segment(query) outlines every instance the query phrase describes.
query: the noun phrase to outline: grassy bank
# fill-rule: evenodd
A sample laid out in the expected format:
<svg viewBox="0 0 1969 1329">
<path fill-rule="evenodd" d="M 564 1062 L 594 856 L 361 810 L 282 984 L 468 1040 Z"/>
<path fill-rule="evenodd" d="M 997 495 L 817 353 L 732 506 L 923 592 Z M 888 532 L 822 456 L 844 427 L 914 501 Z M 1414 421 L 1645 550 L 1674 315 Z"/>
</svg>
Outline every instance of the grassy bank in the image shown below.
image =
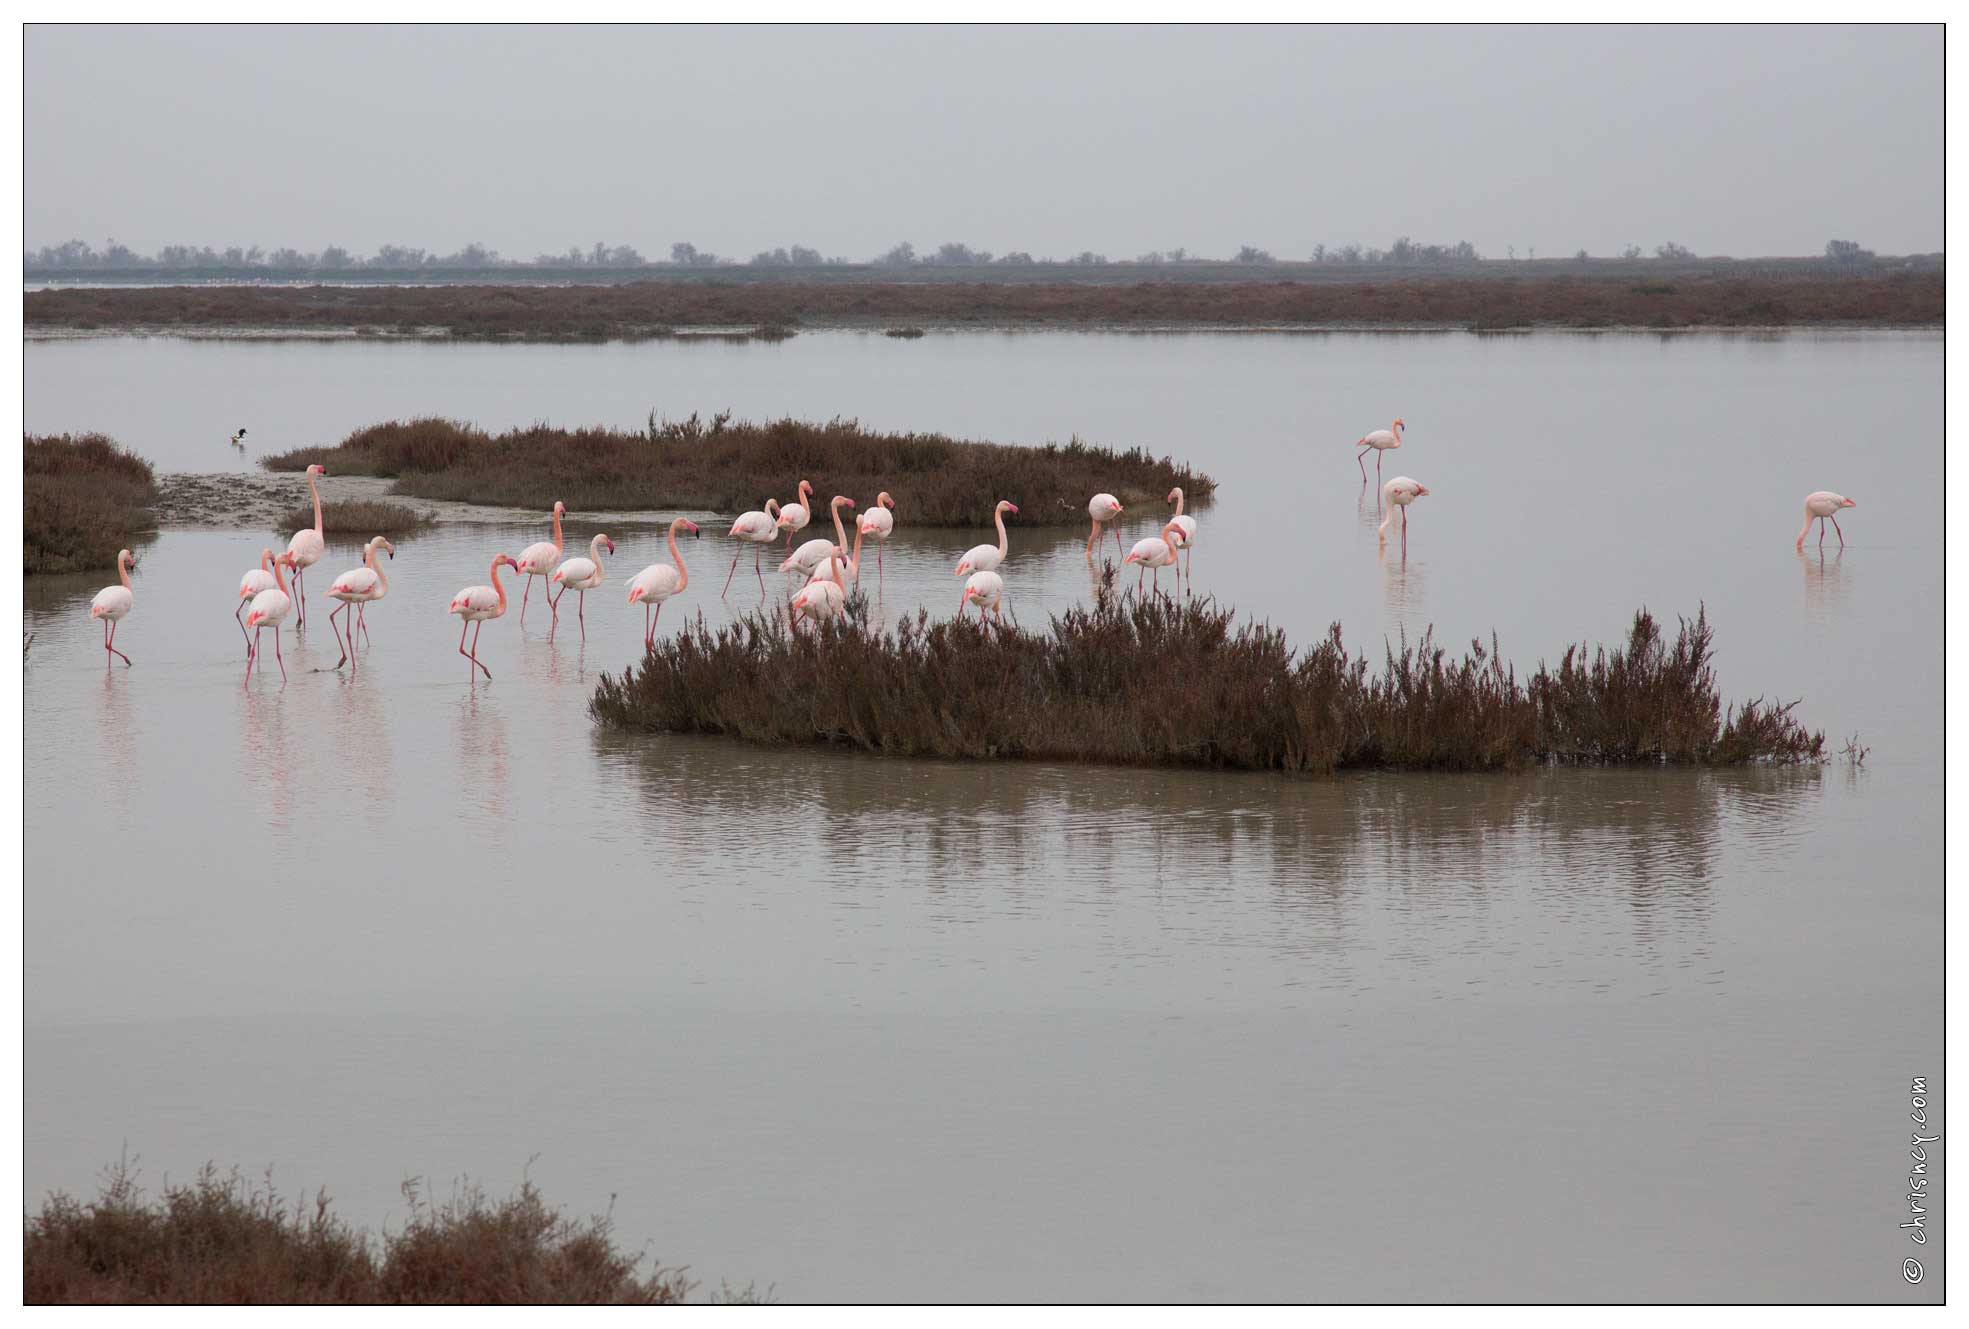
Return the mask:
<svg viewBox="0 0 1969 1329">
<path fill-rule="evenodd" d="M 397 491 L 415 496 L 546 510 L 557 500 L 580 512 L 678 508 L 733 513 L 759 508 L 768 494 L 790 503 L 802 478 L 814 482 L 817 528 L 833 495 L 846 494 L 865 507 L 884 489 L 895 499 L 897 522 L 919 526 L 987 526 L 996 501 L 1010 498 L 1021 510 L 1008 524 L 1084 524 L 1088 499 L 1096 492 L 1113 492 L 1126 504 L 1161 508 L 1170 487 L 1182 486 L 1194 507 L 1208 504 L 1215 482 L 1183 465 L 1136 450 L 1121 451 L 1074 442 L 1030 447 L 959 441 L 941 435 L 878 433 L 851 421 L 735 423 L 720 415 L 707 424 L 694 415 L 684 422 L 652 422 L 644 433 L 531 427 L 496 435 L 443 419 L 422 419 L 368 426 L 333 447 L 304 448 L 264 459 L 271 470 L 300 470 L 317 461 L 336 473 L 394 477 Z"/>
<path fill-rule="evenodd" d="M 562 341 L 659 337 L 690 328 L 790 330 L 826 327 L 1325 326 L 1567 327 L 1942 326 L 1945 316 L 1945 273 L 1933 271 L 1835 274 L 1811 267 L 1792 275 L 1746 274 L 1727 266 L 1692 271 L 1661 266 L 1610 275 L 1583 266 L 1575 273 L 1540 264 L 1536 275 L 1456 277 L 1393 274 L 1376 280 L 1295 280 L 1285 268 L 1262 278 L 1211 282 L 1170 280 L 1010 282 L 996 281 L 647 281 L 595 286 L 452 285 L 429 287 L 279 287 L 211 286 L 64 289 L 26 293 L 25 316 L 29 330 L 240 329 Z"/>
<path fill-rule="evenodd" d="M 325 534 L 355 536 L 396 535 L 415 531 L 434 524 L 435 515 L 402 504 L 383 501 L 330 501 L 323 499 L 323 529 Z M 287 533 L 314 526 L 314 512 L 311 502 L 288 510 L 274 521 L 274 530 Z"/>
<path fill-rule="evenodd" d="M 25 573 L 66 573 L 115 568 L 118 550 L 135 545 L 139 535 L 155 529 L 148 507 L 158 493 L 152 465 L 103 434 L 24 436 L 23 536 Z"/>
<path fill-rule="evenodd" d="M 619 1250 L 607 1217 L 573 1220 L 547 1207 L 529 1182 L 504 1200 L 492 1200 L 476 1187 L 464 1186 L 447 1203 L 434 1203 L 411 1182 L 403 1188 L 411 1213 L 401 1226 L 376 1240 L 333 1215 L 327 1195 L 288 1202 L 270 1186 L 206 1169 L 188 1184 L 166 1185 L 157 1199 L 146 1198 L 129 1168 L 109 1170 L 97 1198 L 86 1202 L 55 1194 L 26 1222 L 23 1293 L 27 1304 L 672 1304 L 684 1301 L 692 1286 L 678 1270 L 637 1272 L 643 1258 Z"/>
<path fill-rule="evenodd" d="M 1824 739 L 1793 721 L 1790 708 L 1753 701 L 1727 712 L 1714 686 L 1712 630 L 1701 613 L 1669 642 L 1648 612 L 1637 613 L 1627 641 L 1614 649 L 1574 647 L 1524 681 L 1480 642 L 1456 660 L 1429 639 L 1389 650 L 1379 674 L 1345 649 L 1337 626 L 1317 646 L 1296 652 L 1279 632 L 1210 603 L 1116 598 L 1109 589 L 1093 605 L 1056 616 L 1047 632 L 982 628 L 976 619 L 931 621 L 923 614 L 888 634 L 855 623 L 790 634 L 776 619 L 757 617 L 713 631 L 700 618 L 620 677 L 604 675 L 590 703 L 593 718 L 615 729 L 723 734 L 763 743 L 830 743 L 893 756 L 1035 759 L 1325 773 L 1354 769 L 1506 771 L 1544 763 L 1720 765 L 1821 760 Z"/>
</svg>

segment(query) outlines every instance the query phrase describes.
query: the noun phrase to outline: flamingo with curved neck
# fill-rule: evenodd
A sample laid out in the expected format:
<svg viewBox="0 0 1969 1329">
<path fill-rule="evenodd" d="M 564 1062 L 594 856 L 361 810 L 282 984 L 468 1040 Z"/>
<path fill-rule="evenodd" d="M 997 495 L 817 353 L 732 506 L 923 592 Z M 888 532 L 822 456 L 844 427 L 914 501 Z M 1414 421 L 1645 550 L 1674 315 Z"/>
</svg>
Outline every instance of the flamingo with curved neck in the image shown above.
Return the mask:
<svg viewBox="0 0 1969 1329">
<path fill-rule="evenodd" d="M 554 622 L 557 627 L 558 600 L 564 597 L 567 589 L 576 589 L 578 596 L 578 617 L 580 621 L 582 638 L 585 643 L 585 591 L 599 587 L 604 579 L 601 562 L 601 554 L 604 546 L 611 555 L 616 550 L 613 542 L 606 534 L 598 534 L 591 540 L 589 557 L 565 560 L 555 571 L 549 581 L 561 588 L 551 602 L 554 613 Z M 550 627 L 550 642 L 554 636 Z"/>
<path fill-rule="evenodd" d="M 551 541 L 537 542 L 523 549 L 516 563 L 517 571 L 526 577 L 520 621 L 523 628 L 532 579 L 550 576 L 559 562 L 563 547 L 562 518 L 566 510 L 564 502 L 556 501 L 552 512 L 553 536 Z"/>
<path fill-rule="evenodd" d="M 331 631 L 335 631 L 342 654 L 334 669 L 354 659 L 357 630 L 361 623 L 361 613 L 369 601 L 383 598 L 388 589 L 387 577 L 376 558 L 379 548 L 393 558 L 395 546 L 384 537 L 376 536 L 365 544 L 364 567 L 345 572 L 332 583 L 327 595 L 342 602 L 340 609 L 330 612 Z M 335 627 L 336 614 L 342 615 L 348 638 L 344 644 L 343 633 Z"/>
<path fill-rule="evenodd" d="M 689 575 L 677 543 L 678 530 L 686 530 L 694 537 L 699 537 L 699 529 L 695 523 L 679 516 L 670 524 L 667 539 L 674 565 L 658 563 L 646 567 L 631 580 L 628 598 L 630 604 L 643 603 L 646 611 L 645 651 L 654 651 L 654 624 L 659 620 L 662 603 L 683 592 L 688 587 Z"/>
<path fill-rule="evenodd" d="M 325 538 L 321 499 L 316 484 L 316 476 L 327 474 L 326 468 L 319 464 L 311 464 L 307 469 L 307 481 L 313 503 L 314 527 L 296 532 L 292 537 L 287 551 L 292 559 L 290 565 L 294 570 L 294 586 L 293 597 L 296 601 L 297 633 L 305 624 L 305 602 L 303 584 L 303 576 L 305 569 L 315 564 L 325 552 Z"/>
<path fill-rule="evenodd" d="M 112 645 L 117 623 L 134 608 L 134 596 L 130 572 L 134 557 L 129 549 L 119 550 L 117 558 L 119 584 L 104 588 L 92 599 L 90 617 L 104 620 L 106 660 L 109 666 L 109 656 L 122 658 L 127 668 L 131 663 L 128 656 Z"/>
<path fill-rule="evenodd" d="M 238 590 L 238 604 L 235 615 L 236 623 L 240 626 L 248 658 L 252 653 L 252 635 L 246 631 L 242 617 L 251 601 L 262 591 L 274 588 L 276 580 L 269 569 L 273 554 L 270 548 L 264 551 L 258 568 L 250 570 L 241 577 Z"/>
<path fill-rule="evenodd" d="M 760 564 L 764 547 L 777 541 L 780 506 L 775 499 L 769 498 L 764 501 L 763 510 L 748 511 L 735 519 L 728 534 L 735 539 L 755 544 L 755 571 L 763 594 L 765 588 Z M 742 548 L 735 553 L 721 596 L 727 594 L 742 552 Z"/>
<path fill-rule="evenodd" d="M 492 677 L 489 670 L 476 658 L 476 648 L 483 621 L 503 616 L 508 607 L 507 593 L 498 575 L 502 566 L 518 568 L 518 560 L 507 554 L 495 555 L 491 565 L 491 585 L 464 587 L 452 600 L 448 612 L 458 614 L 462 623 L 458 653 L 467 657 L 476 668 L 484 672 L 489 682 Z M 466 628 L 472 631 L 472 645 L 468 653 L 464 640 Z"/>
<path fill-rule="evenodd" d="M 871 508 L 858 519 L 854 548 L 850 563 L 858 584 L 862 542 L 865 535 L 875 541 L 878 555 L 878 585 L 883 577 L 882 548 L 894 530 L 894 519 L 891 511 L 896 504 L 888 491 L 881 491 Z"/>
<path fill-rule="evenodd" d="M 1010 501 L 1002 500 L 994 506 L 994 519 L 998 535 L 997 545 L 980 545 L 968 550 L 955 569 L 955 576 L 966 577 L 972 572 L 994 570 L 1001 566 L 1008 552 L 1008 541 L 1003 515 L 1008 511 L 1016 515 L 1020 509 Z"/>
<path fill-rule="evenodd" d="M 1169 522 L 1178 528 L 1177 545 L 1183 552 L 1182 577 L 1189 578 L 1191 555 L 1189 551 L 1194 540 L 1197 527 L 1195 519 L 1184 514 L 1185 496 L 1182 487 L 1174 487 L 1168 494 L 1165 501 L 1175 504 L 1175 510 Z"/>
<path fill-rule="evenodd" d="M 1405 427 L 1402 419 L 1396 417 L 1390 429 L 1372 431 L 1360 438 L 1355 445 L 1363 449 L 1357 456 L 1365 485 L 1366 479 L 1363 459 L 1367 450 L 1377 450 L 1377 483 L 1381 477 L 1382 454 L 1386 451 L 1400 448 L 1402 444 L 1402 432 Z"/>
<path fill-rule="evenodd" d="M 1856 501 L 1831 491 L 1816 491 L 1806 497 L 1804 504 L 1805 518 L 1794 546 L 1800 550 L 1814 520 L 1819 522 L 1819 547 L 1823 547 L 1825 522 L 1829 519 L 1838 535 L 1840 549 L 1844 549 L 1843 530 L 1839 526 L 1836 516 L 1837 511 L 1857 506 Z"/>
<path fill-rule="evenodd" d="M 1158 537 L 1141 539 L 1131 549 L 1124 560 L 1124 566 L 1130 563 L 1138 564 L 1138 596 L 1142 590 L 1142 570 L 1153 570 L 1157 576 L 1155 589 L 1159 591 L 1159 571 L 1161 567 L 1175 564 L 1177 557 L 1176 535 L 1179 529 L 1173 520 L 1163 527 Z"/>
<path fill-rule="evenodd" d="M 259 593 L 253 601 L 245 620 L 246 626 L 253 631 L 253 643 L 247 659 L 246 680 L 249 684 L 255 666 L 260 660 L 259 633 L 271 626 L 275 632 L 276 653 L 284 684 L 286 680 L 280 642 L 280 626 L 294 606 L 298 594 L 290 594 L 282 570 L 296 565 L 294 553 L 290 550 L 273 559 L 274 588 Z"/>
<path fill-rule="evenodd" d="M 808 499 L 813 492 L 813 485 L 803 478 L 799 483 L 796 502 L 781 508 L 777 520 L 778 527 L 787 531 L 787 551 L 791 554 L 793 533 L 806 528 L 812 518 Z"/>
<path fill-rule="evenodd" d="M 1385 546 L 1387 529 L 1394 520 L 1397 508 L 1401 513 L 1401 546 L 1404 559 L 1406 555 L 1407 507 L 1418 498 L 1429 494 L 1430 490 L 1419 482 L 1407 476 L 1398 476 L 1389 480 L 1383 487 L 1383 496 L 1387 504 L 1387 513 L 1377 529 L 1379 546 Z"/>
</svg>

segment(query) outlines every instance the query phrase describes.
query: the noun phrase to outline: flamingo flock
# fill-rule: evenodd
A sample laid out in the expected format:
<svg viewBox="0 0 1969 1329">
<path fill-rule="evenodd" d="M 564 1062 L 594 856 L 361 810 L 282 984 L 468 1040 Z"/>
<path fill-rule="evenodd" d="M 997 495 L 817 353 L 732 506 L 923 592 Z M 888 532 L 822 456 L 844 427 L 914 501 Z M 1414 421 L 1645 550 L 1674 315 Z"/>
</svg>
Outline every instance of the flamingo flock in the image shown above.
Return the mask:
<svg viewBox="0 0 1969 1329">
<path fill-rule="evenodd" d="M 811 525 L 813 483 L 799 479 L 793 501 L 784 505 L 772 498 L 734 520 L 727 534 L 738 543 L 720 595 L 728 595 L 746 544 L 754 548 L 756 578 L 764 594 L 763 553 L 786 533 L 785 557 L 777 569 L 800 580 L 786 604 L 791 626 L 839 620 L 846 615 L 851 587 L 860 585 L 864 544 L 874 544 L 882 579 L 882 550 L 896 530 L 896 501 L 886 489 L 856 518 L 852 543 L 841 513 L 858 509 L 853 497 L 836 494 L 828 505 L 834 533 L 793 546 L 794 536 Z M 501 552 L 490 561 L 490 584 L 465 587 L 452 598 L 448 611 L 462 620 L 458 653 L 490 681 L 491 672 L 476 653 L 484 622 L 504 616 L 509 604 L 502 568 L 524 579 L 520 619 L 523 626 L 533 580 L 546 580 L 553 640 L 561 599 L 575 591 L 581 638 L 585 643 L 585 596 L 604 583 L 603 555 L 617 553 L 614 540 L 599 532 L 590 539 L 587 555 L 564 559 L 566 504 L 556 501 L 551 511 L 552 539 L 526 546 L 518 558 Z M 322 496 L 317 482 L 328 470 L 317 463 L 305 469 L 314 523 L 294 533 L 281 554 L 268 547 L 236 584 L 234 617 L 245 644 L 247 682 L 263 663 L 263 633 L 272 628 L 277 666 L 286 680 L 279 630 L 292 614 L 299 633 L 306 623 L 305 573 L 326 551 Z M 380 534 L 364 544 L 363 565 L 337 576 L 325 595 L 340 604 L 328 617 L 342 655 L 331 669 L 359 669 L 357 650 L 370 642 L 365 609 L 389 593 L 389 574 L 378 556 L 393 560 L 396 546 Z M 976 607 L 980 621 L 1002 626 L 1007 587 L 1002 571 L 1011 552 L 1005 516 L 1020 514 L 1017 503 L 1000 499 L 991 512 L 998 540 L 967 549 L 953 571 L 964 583 L 957 613 Z M 1160 594 L 1160 571 L 1170 567 L 1182 594 L 1199 529 L 1179 486 L 1164 499 L 1173 510 L 1154 537 L 1137 540 L 1121 563 L 1138 569 L 1136 594 Z M 645 609 L 644 649 L 653 651 L 663 605 L 687 591 L 690 576 L 676 538 L 680 532 L 700 537 L 697 523 L 679 516 L 665 534 L 671 562 L 647 565 L 629 581 L 627 603 Z M 90 602 L 90 617 L 103 621 L 105 662 L 132 660 L 114 644 L 119 625 L 135 608 L 134 555 L 126 548 L 117 554 L 118 583 L 104 588 Z M 1385 549 L 1392 528 L 1406 559 L 1410 506 L 1432 491 L 1413 477 L 1398 475 L 1377 486 L 1383 514 L 1376 540 Z M 1822 550 L 1829 521 L 1842 551 L 1846 545 L 1837 514 L 1858 505 L 1853 498 L 1823 489 L 1807 495 L 1795 545 L 1800 551 L 1816 520 Z M 1090 497 L 1085 560 L 1092 566 L 1094 549 L 1110 532 L 1120 552 L 1122 501 L 1104 491 Z M 1378 482 L 1384 453 L 1403 447 L 1405 423 L 1397 416 L 1389 429 L 1371 431 L 1355 441 L 1364 486 L 1366 452 L 1376 451 Z"/>
</svg>

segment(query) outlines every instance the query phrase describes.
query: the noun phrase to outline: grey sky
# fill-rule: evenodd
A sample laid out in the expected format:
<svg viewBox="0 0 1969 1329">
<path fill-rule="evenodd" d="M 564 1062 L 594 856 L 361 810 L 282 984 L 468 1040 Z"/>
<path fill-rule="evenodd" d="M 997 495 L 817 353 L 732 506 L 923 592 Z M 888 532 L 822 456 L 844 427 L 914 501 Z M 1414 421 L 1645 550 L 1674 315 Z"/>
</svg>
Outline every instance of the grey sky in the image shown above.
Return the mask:
<svg viewBox="0 0 1969 1329">
<path fill-rule="evenodd" d="M 146 253 L 165 243 L 454 248 L 477 239 L 514 258 L 605 240 L 663 257 L 677 239 L 735 256 L 790 243 L 861 259 L 906 239 L 925 250 L 947 240 L 1062 257 L 1091 248 L 1117 258 L 1171 246 L 1220 257 L 1247 243 L 1302 258 L 1314 244 L 1472 241 L 1485 254 L 1607 252 L 1673 239 L 1705 254 L 1815 253 L 1834 235 L 1889 253 L 1942 248 L 1942 47 L 1940 27 L 1848 28 L 308 28 L 31 26 L 26 33 L 26 243 L 116 239 Z"/>
</svg>

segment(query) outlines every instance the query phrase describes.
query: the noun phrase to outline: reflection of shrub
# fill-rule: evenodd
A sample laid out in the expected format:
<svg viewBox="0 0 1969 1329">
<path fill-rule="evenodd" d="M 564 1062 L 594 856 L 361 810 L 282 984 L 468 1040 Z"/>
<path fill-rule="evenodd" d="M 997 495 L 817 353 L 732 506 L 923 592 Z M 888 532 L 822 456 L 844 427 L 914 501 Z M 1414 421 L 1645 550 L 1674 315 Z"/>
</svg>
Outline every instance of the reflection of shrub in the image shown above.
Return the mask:
<svg viewBox="0 0 1969 1329">
<path fill-rule="evenodd" d="M 795 632 L 763 614 L 711 631 L 700 616 L 619 677 L 604 675 L 590 704 L 598 722 L 617 729 L 723 734 L 768 743 L 837 743 L 885 755 L 1156 764 L 1327 773 L 1346 769 L 1509 770 L 1546 762 L 1610 764 L 1725 764 L 1819 760 L 1824 741 L 1792 720 L 1789 707 L 1752 702 L 1726 714 L 1715 689 L 1709 625 L 1700 613 L 1669 646 L 1646 611 L 1637 614 L 1626 645 L 1594 654 L 1569 648 L 1556 671 L 1543 666 L 1525 682 L 1480 642 L 1454 661 L 1428 637 L 1388 649 L 1379 674 L 1345 650 L 1337 625 L 1318 645 L 1295 652 L 1278 632 L 1211 603 L 1115 595 L 1110 571 L 1094 605 L 1057 616 L 1045 632 L 981 626 L 974 617 L 931 622 L 923 611 L 894 632 L 876 631 L 854 613 L 845 624 Z"/>
<path fill-rule="evenodd" d="M 884 489 L 892 493 L 900 521 L 923 526 L 988 526 L 997 500 L 1009 499 L 1022 509 L 1008 524 L 1084 524 L 1087 500 L 1096 492 L 1112 492 L 1125 504 L 1162 505 L 1170 487 L 1182 486 L 1192 505 L 1207 506 L 1215 486 L 1209 477 L 1140 449 L 1116 450 L 1079 442 L 1028 447 L 961 441 L 939 435 L 877 433 L 847 419 L 818 424 L 787 419 L 761 424 L 732 422 L 727 411 L 705 425 L 695 416 L 633 433 L 600 429 L 566 430 L 538 425 L 493 436 L 467 425 L 435 418 L 380 424 L 355 431 L 336 447 L 300 449 L 264 459 L 271 470 L 298 470 L 319 461 L 332 473 L 393 477 L 398 491 L 416 496 L 541 509 L 561 500 L 578 511 L 649 509 L 736 512 L 757 508 L 769 494 L 790 502 L 801 479 L 813 481 L 820 513 L 834 494 L 846 494 L 865 505 Z"/>
<path fill-rule="evenodd" d="M 157 494 L 152 465 L 103 434 L 25 436 L 23 518 L 25 573 L 61 573 L 114 568 L 118 551 L 135 543 L 138 532 L 155 529 L 147 510 Z"/>
</svg>

